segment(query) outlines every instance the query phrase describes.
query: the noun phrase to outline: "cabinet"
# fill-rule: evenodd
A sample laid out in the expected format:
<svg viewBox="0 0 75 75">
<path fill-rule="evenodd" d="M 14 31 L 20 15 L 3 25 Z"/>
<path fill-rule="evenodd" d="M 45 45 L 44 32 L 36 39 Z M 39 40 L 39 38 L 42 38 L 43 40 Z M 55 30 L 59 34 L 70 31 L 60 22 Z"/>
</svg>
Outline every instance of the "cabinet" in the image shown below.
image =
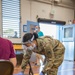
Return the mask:
<svg viewBox="0 0 75 75">
<path fill-rule="evenodd" d="M 75 59 L 75 24 L 71 24 L 73 25 L 66 25 L 62 27 L 63 31 L 62 37 L 62 41 L 65 47 L 65 53 L 64 60 L 69 60 L 74 61 Z"/>
</svg>

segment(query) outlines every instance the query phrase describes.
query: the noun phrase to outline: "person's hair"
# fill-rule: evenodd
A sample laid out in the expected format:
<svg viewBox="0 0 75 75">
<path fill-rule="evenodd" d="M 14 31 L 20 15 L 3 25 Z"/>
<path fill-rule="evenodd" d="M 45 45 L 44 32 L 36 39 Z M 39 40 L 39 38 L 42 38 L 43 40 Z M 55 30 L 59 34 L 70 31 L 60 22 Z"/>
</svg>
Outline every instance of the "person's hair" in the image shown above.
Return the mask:
<svg viewBox="0 0 75 75">
<path fill-rule="evenodd" d="M 38 34 L 35 32 L 33 33 L 34 37 L 34 41 L 35 40 L 38 38 Z"/>
<path fill-rule="evenodd" d="M 39 25 L 38 28 L 40 29 Z"/>
<path fill-rule="evenodd" d="M 40 29 L 40 26 L 39 26 L 34 27 Z"/>
<path fill-rule="evenodd" d="M 36 40 L 38 38 L 38 34 L 36 33 L 28 33 L 24 34 L 22 42 L 26 42 L 32 38 L 34 35 L 34 39 L 32 40 Z"/>
</svg>

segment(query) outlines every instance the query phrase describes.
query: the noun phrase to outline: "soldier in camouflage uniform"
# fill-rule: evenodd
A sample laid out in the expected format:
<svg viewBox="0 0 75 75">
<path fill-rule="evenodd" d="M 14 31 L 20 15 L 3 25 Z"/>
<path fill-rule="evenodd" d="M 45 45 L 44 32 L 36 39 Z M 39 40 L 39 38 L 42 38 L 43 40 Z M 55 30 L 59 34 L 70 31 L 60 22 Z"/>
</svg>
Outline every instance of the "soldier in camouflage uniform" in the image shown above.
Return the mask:
<svg viewBox="0 0 75 75">
<path fill-rule="evenodd" d="M 42 71 L 42 73 L 41 71 L 42 75 L 46 74 L 49 75 L 57 75 L 58 69 L 58 68 L 61 64 L 63 62 L 65 49 L 63 45 L 59 40 L 53 39 L 53 38 L 49 36 L 45 36 L 40 38 L 37 38 L 34 34 L 28 33 L 24 35 L 23 40 L 24 38 L 23 43 L 26 48 L 27 48 L 26 53 L 23 57 L 22 65 L 21 66 L 24 72 L 24 70 L 25 70 L 29 60 L 31 56 L 32 52 L 36 52 L 36 53 L 44 55 L 46 58 L 46 62 L 45 66 Z M 29 42 L 30 40 L 31 42 L 32 43 Z M 31 48 L 32 45 L 33 48 Z"/>
</svg>

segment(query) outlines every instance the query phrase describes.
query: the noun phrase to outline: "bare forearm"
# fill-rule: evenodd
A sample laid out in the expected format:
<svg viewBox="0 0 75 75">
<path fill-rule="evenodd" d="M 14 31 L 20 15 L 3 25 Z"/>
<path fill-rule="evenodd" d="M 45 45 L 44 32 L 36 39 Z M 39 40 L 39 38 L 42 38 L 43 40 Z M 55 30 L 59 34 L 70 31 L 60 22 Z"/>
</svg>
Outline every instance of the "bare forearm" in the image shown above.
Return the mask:
<svg viewBox="0 0 75 75">
<path fill-rule="evenodd" d="M 14 66 L 15 67 L 17 63 L 16 58 L 17 57 L 13 58 L 10 58 L 10 62 L 12 62 Z"/>
</svg>

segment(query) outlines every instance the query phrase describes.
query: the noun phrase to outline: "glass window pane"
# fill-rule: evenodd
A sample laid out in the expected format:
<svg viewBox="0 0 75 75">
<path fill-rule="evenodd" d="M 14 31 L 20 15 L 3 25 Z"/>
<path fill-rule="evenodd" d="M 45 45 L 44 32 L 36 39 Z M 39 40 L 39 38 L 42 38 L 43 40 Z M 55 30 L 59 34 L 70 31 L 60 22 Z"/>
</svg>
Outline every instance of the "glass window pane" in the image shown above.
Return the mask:
<svg viewBox="0 0 75 75">
<path fill-rule="evenodd" d="M 73 27 L 68 27 L 70 28 L 64 28 L 64 38 L 72 38 L 73 36 Z"/>
</svg>

